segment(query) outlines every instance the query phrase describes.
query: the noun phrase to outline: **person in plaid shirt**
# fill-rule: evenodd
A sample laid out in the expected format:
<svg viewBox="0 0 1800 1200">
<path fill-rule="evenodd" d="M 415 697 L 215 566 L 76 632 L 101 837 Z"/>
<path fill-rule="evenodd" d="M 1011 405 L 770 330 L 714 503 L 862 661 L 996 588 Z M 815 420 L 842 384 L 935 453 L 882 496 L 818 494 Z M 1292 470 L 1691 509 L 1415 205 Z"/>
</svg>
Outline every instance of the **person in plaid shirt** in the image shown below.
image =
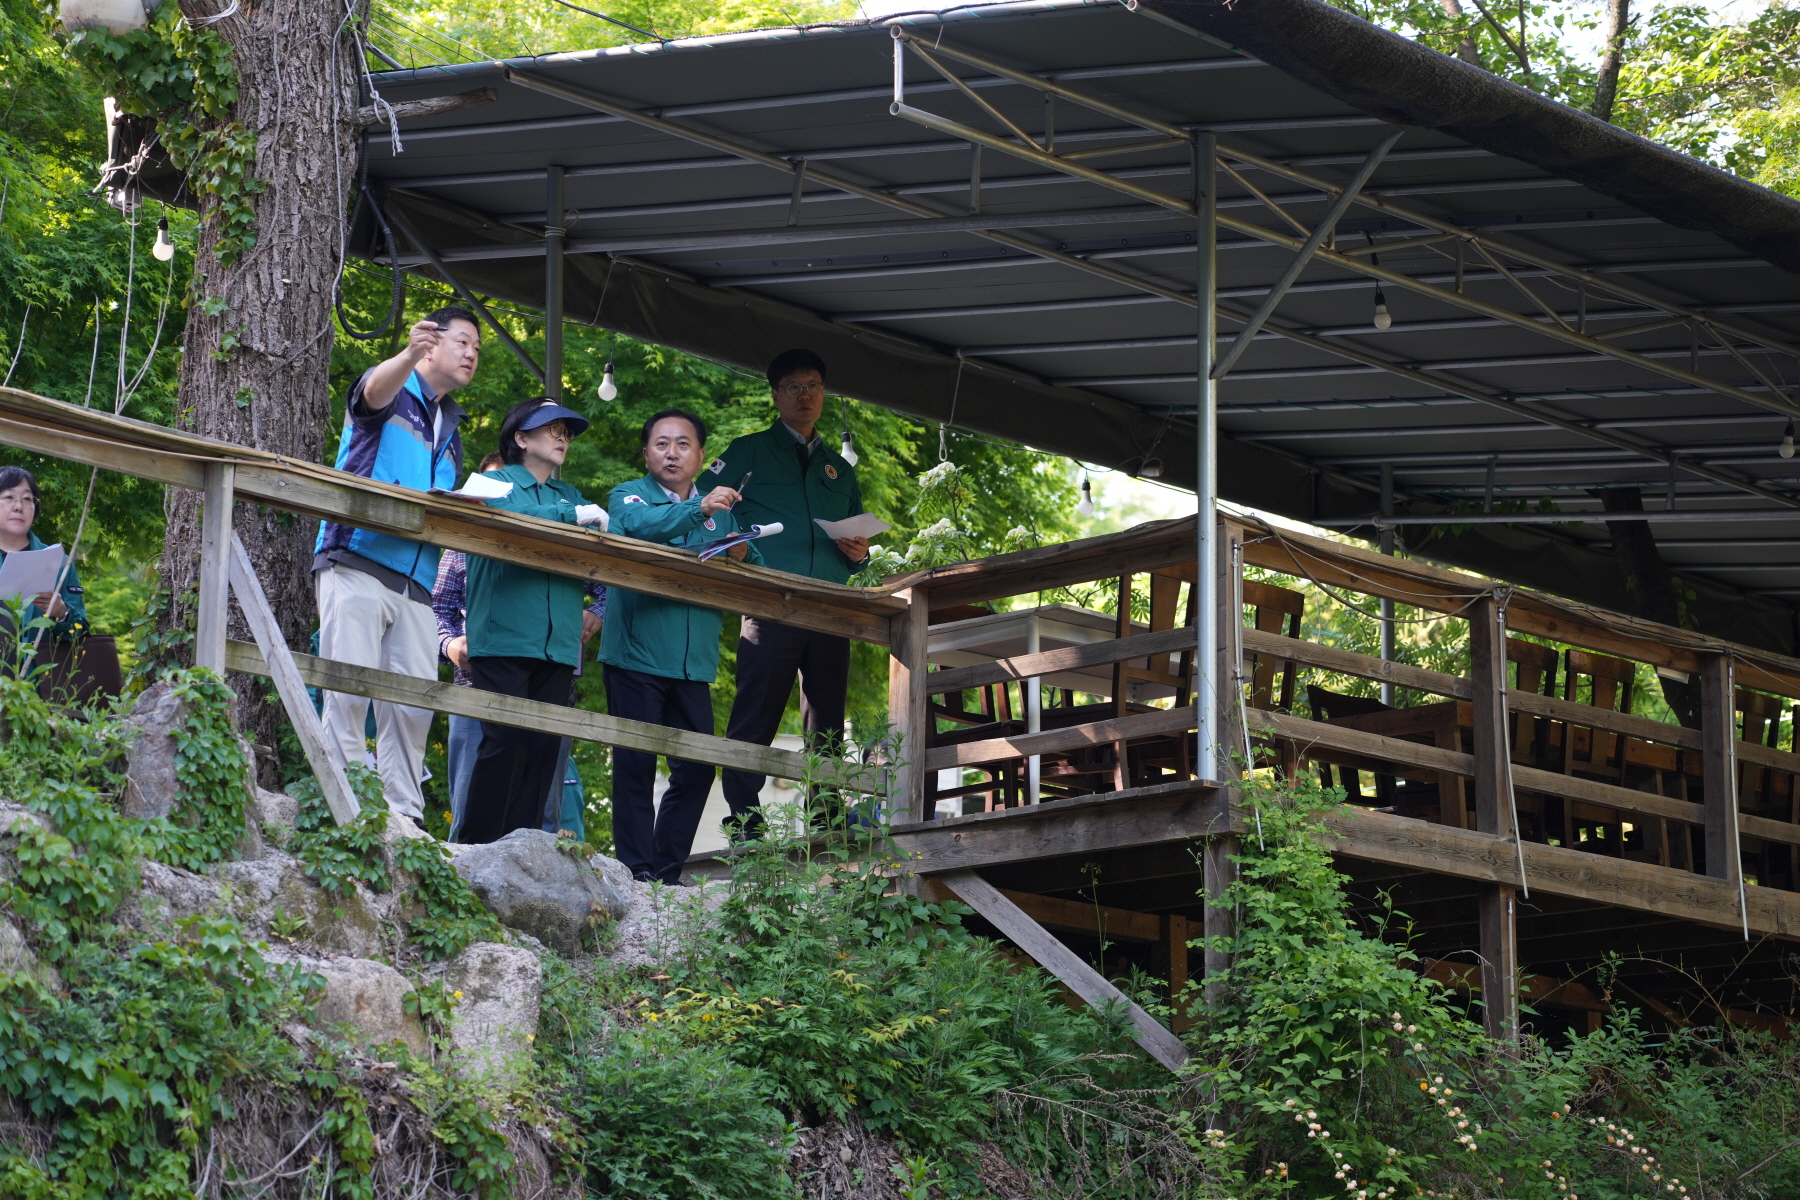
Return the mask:
<svg viewBox="0 0 1800 1200">
<path fill-rule="evenodd" d="M 441 556 L 431 602 L 436 619 L 440 655 L 453 665 L 453 681 L 456 686 L 471 687 L 465 638 L 467 556 L 461 551 L 447 550 Z M 463 821 L 470 779 L 481 742 L 481 720 L 452 714 L 449 718 L 449 732 L 447 742 L 447 772 L 450 791 L 451 827 L 448 841 L 457 842 Z M 585 586 L 589 604 L 583 616 L 583 641 L 587 640 L 602 626 L 606 605 L 606 588 L 591 582 Z M 488 471 L 501 463 L 496 453 L 483 460 L 481 471 Z M 559 774 L 551 792 L 560 800 L 563 777 Z"/>
</svg>

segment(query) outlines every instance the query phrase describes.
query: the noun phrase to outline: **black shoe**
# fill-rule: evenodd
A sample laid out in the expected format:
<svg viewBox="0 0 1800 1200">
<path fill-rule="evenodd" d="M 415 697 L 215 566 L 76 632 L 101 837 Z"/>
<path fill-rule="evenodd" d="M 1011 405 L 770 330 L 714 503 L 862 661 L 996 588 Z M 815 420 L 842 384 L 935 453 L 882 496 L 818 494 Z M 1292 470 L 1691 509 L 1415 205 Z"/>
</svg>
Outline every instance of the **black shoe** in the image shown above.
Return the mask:
<svg viewBox="0 0 1800 1200">
<path fill-rule="evenodd" d="M 641 870 L 634 873 L 634 881 L 651 883 L 660 882 L 659 877 L 646 870 Z"/>
</svg>

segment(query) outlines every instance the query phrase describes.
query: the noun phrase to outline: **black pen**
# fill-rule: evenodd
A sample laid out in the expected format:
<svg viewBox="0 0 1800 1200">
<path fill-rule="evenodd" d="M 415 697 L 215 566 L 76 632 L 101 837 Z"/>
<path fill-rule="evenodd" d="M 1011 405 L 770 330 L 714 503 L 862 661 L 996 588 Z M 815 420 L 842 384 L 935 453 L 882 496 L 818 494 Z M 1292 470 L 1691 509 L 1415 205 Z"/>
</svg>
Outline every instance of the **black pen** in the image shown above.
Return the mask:
<svg viewBox="0 0 1800 1200">
<path fill-rule="evenodd" d="M 753 476 L 753 472 L 746 472 L 735 489 L 741 500 L 744 491 Z"/>
</svg>

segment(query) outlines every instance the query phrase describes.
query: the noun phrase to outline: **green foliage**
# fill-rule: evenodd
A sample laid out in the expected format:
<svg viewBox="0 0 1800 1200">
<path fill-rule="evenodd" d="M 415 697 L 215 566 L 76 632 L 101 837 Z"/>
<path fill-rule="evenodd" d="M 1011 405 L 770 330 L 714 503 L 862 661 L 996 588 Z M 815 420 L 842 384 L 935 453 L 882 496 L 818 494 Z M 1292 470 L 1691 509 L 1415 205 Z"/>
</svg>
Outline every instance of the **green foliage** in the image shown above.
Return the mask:
<svg viewBox="0 0 1800 1200">
<path fill-rule="evenodd" d="M 224 682 L 206 668 L 193 668 L 164 675 L 175 696 L 186 706 L 188 715 L 176 745 L 176 771 L 183 798 L 181 814 L 151 823 L 147 829 L 150 853 L 160 861 L 196 871 L 228 857 L 244 833 L 245 809 L 250 796 L 252 766 L 230 718 L 234 695 Z"/>
<path fill-rule="evenodd" d="M 267 184 L 254 176 L 256 136 L 235 119 L 238 86 L 235 62 L 229 45 L 211 28 L 190 29 L 177 6 L 164 4 L 142 30 L 118 36 L 99 29 L 79 31 L 68 38 L 71 50 L 127 112 L 156 117 L 159 139 L 175 166 L 186 172 L 189 189 L 214 201 L 209 217 L 217 222 L 218 237 L 212 253 L 227 268 L 256 243 L 254 198 Z"/>
<path fill-rule="evenodd" d="M 350 764 L 346 771 L 361 808 L 357 819 L 348 826 L 338 827 L 315 779 L 308 777 L 292 784 L 288 792 L 299 803 L 292 849 L 309 876 L 332 896 L 345 896 L 359 883 L 377 892 L 386 892 L 392 884 L 385 853 L 388 812 L 379 777 L 362 764 Z"/>
<path fill-rule="evenodd" d="M 407 924 L 408 937 L 428 961 L 451 958 L 473 941 L 503 939 L 499 924 L 452 866 L 446 846 L 432 838 L 398 838 L 389 861 L 387 844 L 388 810 L 378 775 L 357 763 L 346 770 L 361 807 L 357 821 L 339 828 L 324 801 L 316 780 L 308 777 L 291 784 L 289 791 L 299 803 L 293 849 L 309 876 L 331 895 L 345 896 L 359 884 L 381 894 L 393 887 L 393 870 L 408 874 L 416 881 L 408 896 L 424 910 Z"/>
<path fill-rule="evenodd" d="M 428 960 L 451 959 L 473 941 L 500 940 L 504 936 L 497 921 L 451 865 L 448 849 L 433 838 L 402 839 L 393 850 L 397 868 L 418 878 L 416 896 L 423 906 L 425 914 L 410 921 L 407 936 Z"/>
</svg>

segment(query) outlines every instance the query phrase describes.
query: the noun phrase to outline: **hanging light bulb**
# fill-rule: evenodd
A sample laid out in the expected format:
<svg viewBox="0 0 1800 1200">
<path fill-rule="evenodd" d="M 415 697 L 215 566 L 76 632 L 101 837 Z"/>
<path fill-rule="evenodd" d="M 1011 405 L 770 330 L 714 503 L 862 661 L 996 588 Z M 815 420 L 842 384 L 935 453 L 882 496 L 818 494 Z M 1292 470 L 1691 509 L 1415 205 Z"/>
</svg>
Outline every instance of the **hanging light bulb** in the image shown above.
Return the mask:
<svg viewBox="0 0 1800 1200">
<path fill-rule="evenodd" d="M 1076 510 L 1083 517 L 1093 517 L 1096 511 L 1092 496 L 1090 480 L 1085 474 L 1081 484 L 1081 499 L 1078 504 Z"/>
<path fill-rule="evenodd" d="M 602 380 L 598 390 L 599 399 L 604 402 L 610 402 L 618 396 L 618 390 L 615 379 L 614 363 L 609 359 L 605 365 Z"/>
<path fill-rule="evenodd" d="M 1374 307 L 1373 324 L 1376 329 L 1385 330 L 1392 326 L 1393 320 L 1385 300 L 1385 294 L 1378 288 L 1374 295 Z"/>
<path fill-rule="evenodd" d="M 1778 452 L 1783 459 L 1792 459 L 1795 454 L 1795 422 L 1791 417 L 1786 424 Z"/>
<path fill-rule="evenodd" d="M 174 257 L 175 249 L 170 237 L 168 221 L 166 217 L 158 220 L 156 239 L 152 249 L 152 255 L 156 260 L 165 262 L 169 261 Z"/>
<path fill-rule="evenodd" d="M 1162 477 L 1163 465 L 1159 458 L 1152 457 L 1145 460 L 1139 472 L 1142 478 L 1155 479 Z"/>
<path fill-rule="evenodd" d="M 842 431 L 841 438 L 840 455 L 846 463 L 853 467 L 857 465 L 859 458 L 853 447 L 853 438 L 850 430 L 846 428 Z"/>
</svg>

